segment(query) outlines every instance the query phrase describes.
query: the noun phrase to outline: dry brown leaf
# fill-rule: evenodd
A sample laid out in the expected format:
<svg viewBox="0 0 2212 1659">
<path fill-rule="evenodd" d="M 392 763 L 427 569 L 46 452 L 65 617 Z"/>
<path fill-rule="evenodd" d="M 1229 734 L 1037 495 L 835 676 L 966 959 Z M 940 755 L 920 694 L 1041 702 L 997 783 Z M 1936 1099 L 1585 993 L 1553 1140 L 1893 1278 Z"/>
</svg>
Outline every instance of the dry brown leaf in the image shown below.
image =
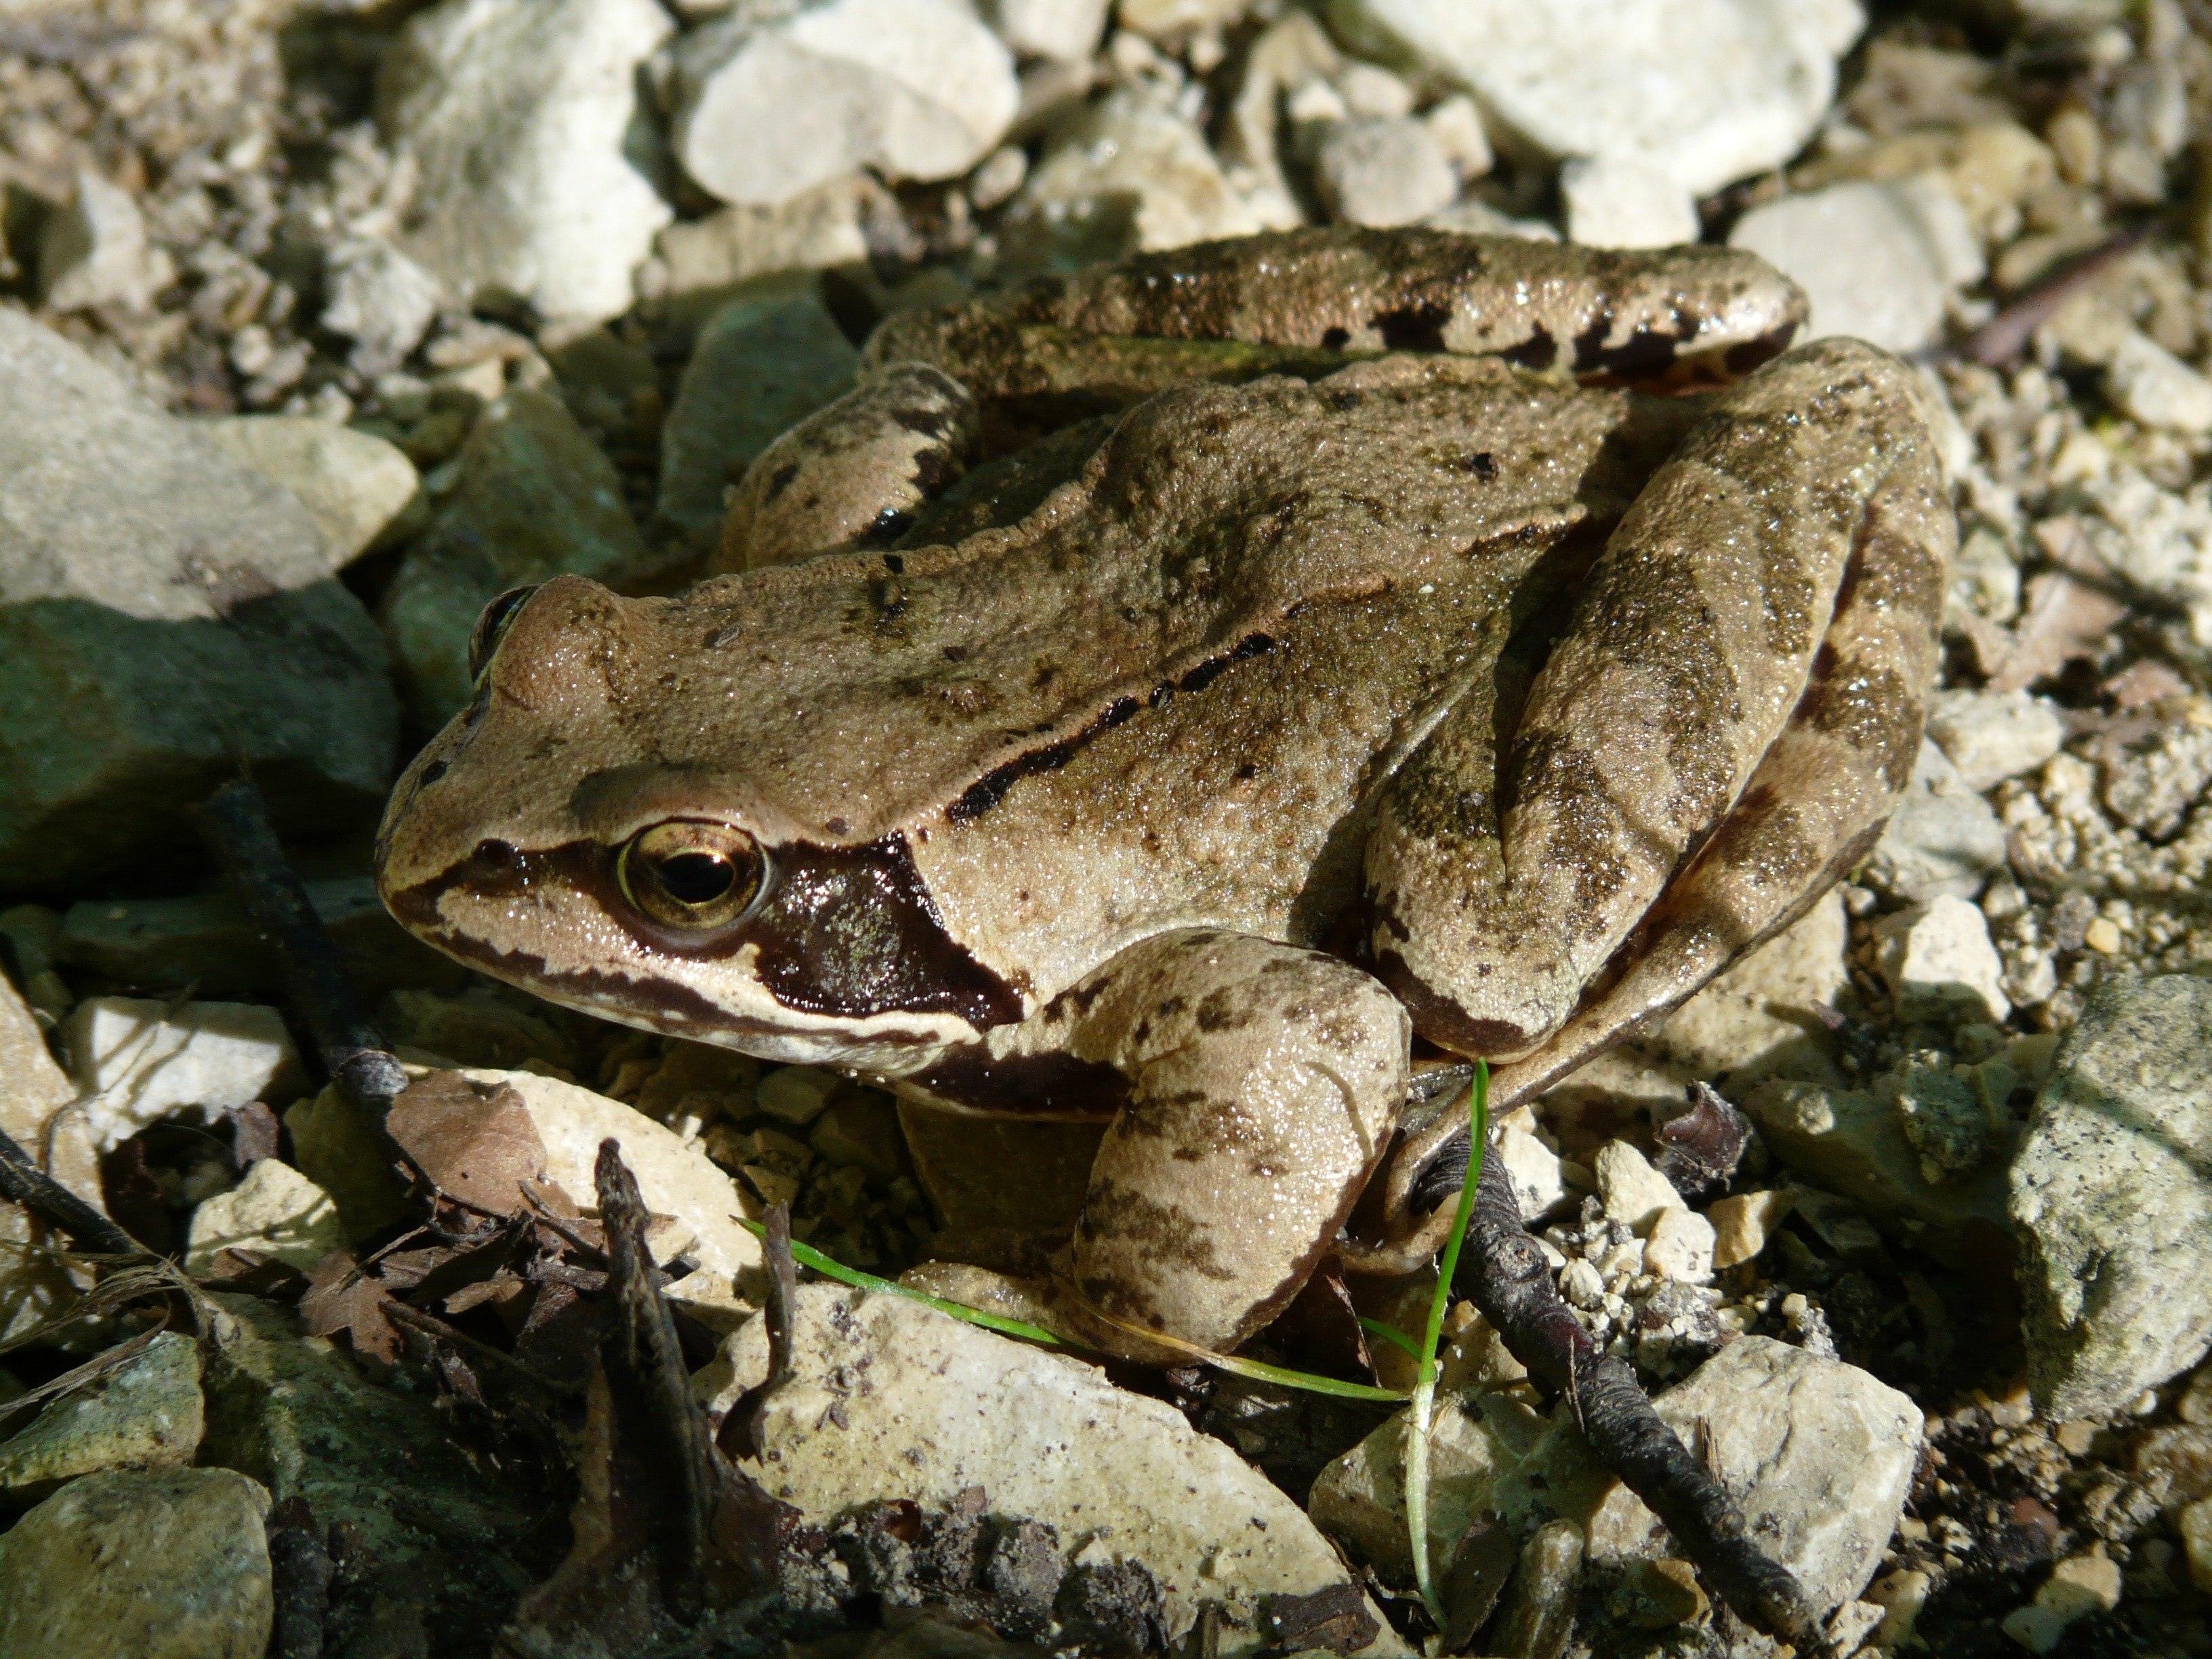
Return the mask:
<svg viewBox="0 0 2212 1659">
<path fill-rule="evenodd" d="M 403 1339 L 382 1310 L 391 1297 L 383 1285 L 363 1273 L 348 1253 L 334 1250 L 318 1264 L 299 1307 L 309 1334 L 324 1337 L 344 1334 L 356 1354 L 387 1365 L 397 1361 Z"/>
<path fill-rule="evenodd" d="M 523 1207 L 523 1183 L 544 1178 L 547 1151 L 520 1094 L 504 1084 L 486 1090 L 453 1072 L 428 1074 L 410 1085 L 393 1103 L 386 1121 L 392 1137 L 441 1193 L 495 1214 L 514 1214 Z"/>
<path fill-rule="evenodd" d="M 2009 656 L 1990 679 L 1990 689 L 1998 691 L 2018 690 L 2057 672 L 2072 659 L 2100 656 L 2107 635 L 2128 614 L 2125 605 L 2112 593 L 2063 570 L 2038 573 L 2027 584 L 2024 614 L 2016 629 L 2017 641 Z"/>
</svg>

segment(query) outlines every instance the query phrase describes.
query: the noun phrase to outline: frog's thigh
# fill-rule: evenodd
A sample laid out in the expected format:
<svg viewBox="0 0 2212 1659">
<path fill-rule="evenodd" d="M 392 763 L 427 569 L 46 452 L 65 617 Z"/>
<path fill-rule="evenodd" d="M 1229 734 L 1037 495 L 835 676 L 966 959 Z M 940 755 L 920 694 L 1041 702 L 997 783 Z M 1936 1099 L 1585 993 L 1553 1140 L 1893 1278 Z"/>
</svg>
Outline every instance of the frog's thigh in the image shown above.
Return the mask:
<svg viewBox="0 0 2212 1659">
<path fill-rule="evenodd" d="M 1625 951 L 1622 973 L 1528 1060 L 1499 1073 L 1499 1089 L 1523 1096 L 1566 1074 L 1600 1049 L 1680 1004 L 1741 952 L 1787 926 L 1870 848 L 1911 775 L 1940 648 L 1940 627 L 1956 520 L 1930 444 L 1911 446 L 1871 501 L 1868 519 L 1803 696 L 1731 812 L 1686 868 L 1670 883 Z"/>
<path fill-rule="evenodd" d="M 1192 929 L 1158 936 L 1126 950 L 1060 1000 L 1074 1012 L 1069 1046 L 1078 1057 L 1111 1063 L 1131 1080 L 1130 1099 L 1110 1125 L 1095 1162 L 1073 1243 L 1073 1281 L 1084 1301 L 1116 1322 L 1218 1349 L 1232 1348 L 1286 1305 L 1328 1249 L 1390 1134 L 1407 1080 L 1410 1029 L 1403 1010 L 1375 979 L 1335 959 L 1249 936 Z"/>
<path fill-rule="evenodd" d="M 981 432 L 976 402 L 963 386 L 935 367 L 898 362 L 875 372 L 863 385 L 814 413 L 775 440 L 750 466 L 726 511 L 714 572 L 733 572 L 794 562 L 851 544 L 872 532 L 890 540 L 919 507 L 958 478 L 974 457 Z"/>
<path fill-rule="evenodd" d="M 1601 557 L 1568 631 L 1532 688 L 1493 799 L 1489 733 L 1462 729 L 1480 714 L 1454 711 L 1392 782 L 1370 843 L 1369 877 L 1382 970 L 1413 1006 L 1424 1030 L 1468 1051 L 1504 1058 L 1523 1053 L 1557 1027 L 1684 860 L 1722 823 L 1803 694 L 1852 549 L 1871 532 L 1875 507 L 1893 472 L 1927 446 L 1904 366 L 1860 343 L 1832 339 L 1781 357 L 1722 398 L 1638 497 Z"/>
</svg>

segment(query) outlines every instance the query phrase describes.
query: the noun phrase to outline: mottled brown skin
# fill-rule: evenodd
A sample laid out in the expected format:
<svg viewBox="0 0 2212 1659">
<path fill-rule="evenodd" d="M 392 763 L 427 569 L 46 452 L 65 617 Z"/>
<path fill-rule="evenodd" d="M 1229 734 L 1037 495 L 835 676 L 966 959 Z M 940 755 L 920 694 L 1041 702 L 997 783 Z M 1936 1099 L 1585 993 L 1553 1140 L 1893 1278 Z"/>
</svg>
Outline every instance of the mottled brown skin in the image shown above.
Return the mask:
<svg viewBox="0 0 2212 1659">
<path fill-rule="evenodd" d="M 894 459 L 860 469 L 835 525 L 871 524 L 878 501 L 965 533 L 952 544 L 830 552 L 712 580 L 673 599 L 623 599 L 578 578 L 546 584 L 509 617 L 471 708 L 426 750 L 396 792 L 380 842 L 380 879 L 395 915 L 440 948 L 554 999 L 657 1030 L 879 1078 L 916 1108 L 1110 1121 L 1060 1278 L 1063 1312 L 1090 1339 L 1145 1357 L 1237 1344 L 1282 1306 L 1328 1248 L 1388 1141 L 1407 1083 L 1409 1030 L 1548 1076 L 1676 1002 L 1815 896 L 1888 811 L 1917 740 L 1952 524 L 1904 369 L 1871 347 L 1832 341 L 1787 356 L 1701 408 L 1515 367 L 1549 342 L 1608 375 L 1771 353 L 1802 310 L 1794 289 L 1741 254 L 1620 255 L 1409 233 L 1333 232 L 1194 249 L 898 327 L 871 349 L 878 377 L 823 422 L 838 442 L 784 455 L 823 502 L 837 500 L 831 452 Z M 975 395 L 988 459 L 933 505 L 898 458 L 920 453 L 866 410 L 915 355 Z M 654 919 L 623 883 L 623 850 L 697 830 L 766 861 L 757 897 L 708 925 Z M 1113 384 L 1088 403 L 1060 371 L 1080 358 Z M 1291 374 L 1255 374 L 1252 340 L 1289 353 Z M 1024 428 L 1091 417 L 1024 449 Z M 1248 343 L 1205 358 L 1215 329 Z"/>
</svg>

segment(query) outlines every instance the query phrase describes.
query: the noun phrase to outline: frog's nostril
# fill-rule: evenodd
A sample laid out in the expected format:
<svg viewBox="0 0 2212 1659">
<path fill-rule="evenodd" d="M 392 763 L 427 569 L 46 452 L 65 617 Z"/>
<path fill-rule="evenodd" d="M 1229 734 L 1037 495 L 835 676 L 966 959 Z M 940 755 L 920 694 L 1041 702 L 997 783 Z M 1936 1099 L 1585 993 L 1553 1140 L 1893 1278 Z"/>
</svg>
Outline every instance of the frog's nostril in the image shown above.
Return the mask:
<svg viewBox="0 0 2212 1659">
<path fill-rule="evenodd" d="M 424 767 L 418 781 L 417 788 L 427 787 L 435 783 L 445 775 L 448 769 L 448 763 L 442 758 L 430 763 Z"/>
</svg>

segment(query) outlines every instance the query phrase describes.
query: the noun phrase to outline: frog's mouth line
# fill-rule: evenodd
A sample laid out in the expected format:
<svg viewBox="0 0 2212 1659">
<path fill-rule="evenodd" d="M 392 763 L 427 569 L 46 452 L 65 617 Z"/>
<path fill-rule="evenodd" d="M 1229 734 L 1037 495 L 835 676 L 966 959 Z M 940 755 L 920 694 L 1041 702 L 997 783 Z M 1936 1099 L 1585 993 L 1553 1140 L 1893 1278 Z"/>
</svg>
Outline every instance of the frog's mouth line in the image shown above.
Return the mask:
<svg viewBox="0 0 2212 1659">
<path fill-rule="evenodd" d="M 560 985 L 594 1006 L 629 1009 L 690 1027 L 763 1035 L 830 1034 L 830 1023 L 912 1016 L 928 1024 L 912 1042 L 941 1045 L 957 1036 L 944 1028 L 956 1021 L 969 1035 L 1021 1019 L 1026 1011 L 1021 993 L 950 936 L 928 896 L 902 835 L 842 848 L 796 841 L 769 848 L 770 887 L 742 921 L 725 927 L 688 933 L 644 916 L 624 898 L 614 872 L 617 850 L 592 840 L 531 851 L 490 841 L 432 880 L 383 893 L 386 905 L 404 926 L 447 953 L 516 982 Z M 495 947 L 456 933 L 441 904 L 455 890 L 487 904 L 560 893 L 593 906 L 636 943 L 647 962 L 666 961 L 669 971 L 638 975 L 550 965 L 541 952 Z M 753 957 L 744 976 L 795 1018 L 787 1024 L 736 1010 L 685 983 L 681 964 L 730 962 L 749 950 Z"/>
</svg>

